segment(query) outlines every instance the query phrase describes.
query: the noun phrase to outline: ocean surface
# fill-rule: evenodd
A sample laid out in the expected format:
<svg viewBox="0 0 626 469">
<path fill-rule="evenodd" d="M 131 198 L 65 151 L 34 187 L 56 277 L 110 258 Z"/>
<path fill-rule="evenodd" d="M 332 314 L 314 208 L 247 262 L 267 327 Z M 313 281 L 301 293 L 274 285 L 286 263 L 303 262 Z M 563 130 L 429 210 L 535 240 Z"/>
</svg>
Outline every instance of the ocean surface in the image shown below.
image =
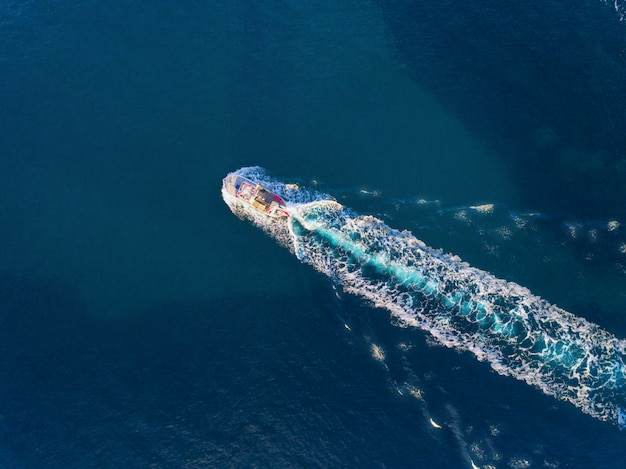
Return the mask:
<svg viewBox="0 0 626 469">
<path fill-rule="evenodd" d="M 626 431 L 620 430 L 619 417 L 626 407 L 626 103 L 626 2 L 594 0 L 541 2 L 376 0 L 318 1 L 122 2 L 8 1 L 0 2 L 0 468 L 194 467 L 551 468 L 623 468 L 626 461 Z M 237 170 L 255 174 L 274 187 L 299 187 L 292 200 L 301 203 L 286 234 L 233 212 L 221 195 L 221 178 Z"/>
</svg>

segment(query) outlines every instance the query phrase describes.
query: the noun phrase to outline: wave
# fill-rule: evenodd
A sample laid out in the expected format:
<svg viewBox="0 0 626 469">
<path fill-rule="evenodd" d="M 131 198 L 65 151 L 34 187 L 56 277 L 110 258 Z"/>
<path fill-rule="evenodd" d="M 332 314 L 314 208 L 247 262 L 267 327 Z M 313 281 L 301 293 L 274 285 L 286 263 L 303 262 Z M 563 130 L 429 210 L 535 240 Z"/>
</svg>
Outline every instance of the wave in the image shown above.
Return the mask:
<svg viewBox="0 0 626 469">
<path fill-rule="evenodd" d="M 272 178 L 261 168 L 241 168 L 237 173 L 254 180 L 291 202 L 289 221 L 277 221 L 239 204 L 237 200 L 223 193 L 224 199 L 234 213 L 253 222 L 306 263 L 328 276 L 347 292 L 365 298 L 375 306 L 387 309 L 401 326 L 417 327 L 430 333 L 440 344 L 459 350 L 470 351 L 481 361 L 487 361 L 498 374 L 511 376 L 538 388 L 547 394 L 571 403 L 589 415 L 626 429 L 626 369 L 624 365 L 626 343 L 595 324 L 549 303 L 518 284 L 506 281 L 469 265 L 459 258 L 428 246 L 409 232 L 395 230 L 376 217 L 356 214 L 325 194 L 286 184 Z"/>
</svg>

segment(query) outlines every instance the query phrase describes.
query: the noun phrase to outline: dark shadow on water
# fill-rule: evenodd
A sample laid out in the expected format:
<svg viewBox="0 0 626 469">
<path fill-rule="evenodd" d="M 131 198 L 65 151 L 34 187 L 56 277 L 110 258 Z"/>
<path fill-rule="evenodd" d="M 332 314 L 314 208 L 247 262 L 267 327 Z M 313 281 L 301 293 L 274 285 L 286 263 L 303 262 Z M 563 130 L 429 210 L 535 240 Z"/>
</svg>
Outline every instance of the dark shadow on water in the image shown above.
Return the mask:
<svg viewBox="0 0 626 469">
<path fill-rule="evenodd" d="M 356 299 L 344 299 L 341 309 L 355 329 L 348 333 L 332 310 L 334 298 L 329 290 L 318 298 L 229 296 L 205 302 L 167 303 L 127 318 L 103 321 L 88 318 L 81 300 L 72 289 L 49 280 L 7 273 L 0 276 L 0 435 L 0 463 L 7 467 L 346 467 L 465 467 L 466 461 L 456 439 L 460 434 L 468 444 L 487 438 L 493 423 L 503 436 L 492 441 L 502 455 L 530 454 L 540 444 L 542 455 L 561 462 L 589 461 L 599 440 L 616 449 L 617 428 L 595 420 L 512 379 L 498 376 L 470 355 L 428 345 L 422 332 L 393 325 L 385 311 L 371 309 Z M 431 413 L 445 428 L 434 431 L 424 417 L 419 400 L 397 394 L 389 382 L 402 381 L 407 368 L 422 379 Z M 372 337 L 386 352 L 387 369 L 371 357 L 362 337 Z M 595 437 L 580 439 L 574 448 L 569 443 L 581 427 Z M 398 342 L 415 345 L 406 353 L 397 348 Z M 605 457 L 597 467 L 612 467 Z"/>
<path fill-rule="evenodd" d="M 383 378 L 371 382 L 371 372 L 379 373 L 378 367 L 359 356 L 359 351 L 347 347 L 344 336 L 328 329 L 318 310 L 293 298 L 273 299 L 238 296 L 219 298 L 209 302 L 167 303 L 128 318 L 103 321 L 89 318 L 77 292 L 53 281 L 6 273 L 0 276 L 0 406 L 0 463 L 8 467 L 193 467 L 305 467 L 402 465 L 419 459 L 446 467 L 459 462 L 453 453 L 440 461 L 441 451 L 430 451 L 421 443 L 423 431 L 400 405 L 389 405 L 389 393 Z"/>
<path fill-rule="evenodd" d="M 468 129 L 484 139 L 506 162 L 526 204 L 540 209 L 585 216 L 616 216 L 624 213 L 626 202 L 626 164 L 624 157 L 626 148 L 626 23 L 620 21 L 611 6 L 596 0 L 577 2 L 496 2 L 492 0 L 425 2 L 417 0 L 388 1 L 381 0 L 397 49 L 412 78 L 431 93 L 460 119 Z"/>
</svg>

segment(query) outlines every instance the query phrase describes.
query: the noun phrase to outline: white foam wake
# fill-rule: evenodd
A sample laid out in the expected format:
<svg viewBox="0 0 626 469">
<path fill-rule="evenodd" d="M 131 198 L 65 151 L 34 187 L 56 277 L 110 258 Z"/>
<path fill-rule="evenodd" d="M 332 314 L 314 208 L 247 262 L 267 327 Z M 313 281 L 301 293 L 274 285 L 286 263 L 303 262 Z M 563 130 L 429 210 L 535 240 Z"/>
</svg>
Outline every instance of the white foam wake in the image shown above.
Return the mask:
<svg viewBox="0 0 626 469">
<path fill-rule="evenodd" d="M 487 361 L 498 373 L 511 376 L 537 387 L 547 394 L 570 402 L 592 416 L 626 427 L 626 369 L 624 365 L 626 343 L 592 323 L 550 304 L 521 286 L 472 267 L 458 258 L 428 247 L 409 232 L 394 230 L 375 217 L 357 215 L 323 194 L 292 188 L 267 176 L 260 168 L 245 168 L 239 172 L 287 199 L 299 201 L 290 205 L 291 216 L 288 221 L 276 221 L 237 203 L 236 199 L 224 194 L 225 200 L 234 213 L 251 221 L 291 250 L 299 259 L 331 277 L 347 292 L 358 295 L 387 310 L 403 324 L 426 330 L 443 345 L 472 352 L 479 360 Z"/>
</svg>

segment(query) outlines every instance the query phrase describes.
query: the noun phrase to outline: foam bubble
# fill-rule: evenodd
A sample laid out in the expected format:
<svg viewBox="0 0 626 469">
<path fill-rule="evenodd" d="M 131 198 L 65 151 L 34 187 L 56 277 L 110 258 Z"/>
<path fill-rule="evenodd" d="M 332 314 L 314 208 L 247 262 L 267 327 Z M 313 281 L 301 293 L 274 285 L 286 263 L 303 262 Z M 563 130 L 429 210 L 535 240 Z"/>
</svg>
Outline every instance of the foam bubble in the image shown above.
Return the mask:
<svg viewBox="0 0 626 469">
<path fill-rule="evenodd" d="M 372 356 L 372 357 L 378 361 L 384 362 L 385 358 L 385 354 L 382 348 L 379 346 L 375 344 L 371 344 L 370 348 Z"/>
<path fill-rule="evenodd" d="M 461 221 L 467 224 L 471 224 L 471 220 L 468 215 L 466 210 L 459 210 L 454 216 L 457 220 Z"/>
<path fill-rule="evenodd" d="M 494 212 L 494 204 L 492 203 L 487 203 L 489 204 L 484 204 L 476 206 L 470 206 L 469 208 L 474 210 L 480 213 L 486 214 L 490 214 Z"/>
<path fill-rule="evenodd" d="M 431 418 L 430 417 L 429 421 L 432 427 L 437 428 L 435 429 L 440 429 L 442 428 L 441 425 L 440 425 Z"/>
<path fill-rule="evenodd" d="M 414 386 L 410 385 L 407 385 L 407 389 L 410 395 L 417 399 L 423 399 L 423 395 L 422 391 L 418 388 Z"/>
</svg>

